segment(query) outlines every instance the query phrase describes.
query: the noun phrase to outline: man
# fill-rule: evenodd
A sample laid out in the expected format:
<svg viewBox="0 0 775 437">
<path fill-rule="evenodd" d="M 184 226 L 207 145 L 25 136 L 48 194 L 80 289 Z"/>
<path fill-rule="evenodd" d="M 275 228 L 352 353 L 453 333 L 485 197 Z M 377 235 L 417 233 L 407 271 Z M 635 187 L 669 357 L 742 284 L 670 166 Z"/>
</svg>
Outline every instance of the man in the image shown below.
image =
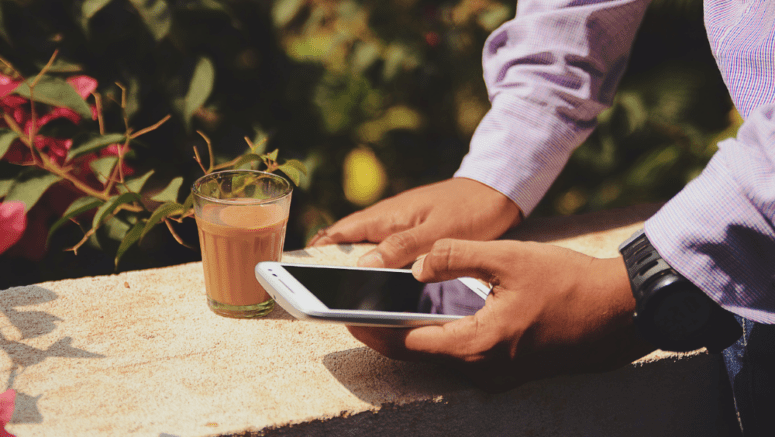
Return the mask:
<svg viewBox="0 0 775 437">
<path fill-rule="evenodd" d="M 377 248 L 359 260 L 362 266 L 401 267 L 427 251 L 429 255 L 413 264 L 414 276 L 427 283 L 469 274 L 488 281 L 495 286 L 483 309 L 472 316 L 441 326 L 402 330 L 350 328 L 357 338 L 385 355 L 399 359 L 439 361 L 457 367 L 489 389 L 504 390 L 529 380 L 566 372 L 594 370 L 620 366 L 658 347 L 677 350 L 701 344 L 714 351 L 728 346 L 744 328 L 739 340 L 724 352 L 742 427 L 746 435 L 772 433 L 775 403 L 775 222 L 775 1 L 705 0 L 705 21 L 711 47 L 735 105 L 745 121 L 736 138 L 724 141 L 704 171 L 645 223 L 645 232 L 624 247 L 625 258 L 598 259 L 548 245 L 510 241 L 480 242 L 496 238 L 529 214 L 554 180 L 572 151 L 594 130 L 596 116 L 612 101 L 615 87 L 624 71 L 631 43 L 648 3 L 644 0 L 520 0 L 515 20 L 505 23 L 488 38 L 484 50 L 484 75 L 493 106 L 474 133 L 470 151 L 453 179 L 408 191 L 341 220 L 311 242 L 315 245 L 362 241 L 379 242 Z M 661 280 L 668 277 L 705 306 L 708 323 L 681 316 L 683 309 L 669 308 L 673 317 L 668 323 L 644 316 L 649 298 L 676 292 Z M 680 342 L 674 349 L 668 336 L 702 325 L 700 343 Z M 645 248 L 654 268 L 639 266 L 632 248 Z M 735 329 L 728 329 L 732 314 L 736 317 Z"/>
</svg>

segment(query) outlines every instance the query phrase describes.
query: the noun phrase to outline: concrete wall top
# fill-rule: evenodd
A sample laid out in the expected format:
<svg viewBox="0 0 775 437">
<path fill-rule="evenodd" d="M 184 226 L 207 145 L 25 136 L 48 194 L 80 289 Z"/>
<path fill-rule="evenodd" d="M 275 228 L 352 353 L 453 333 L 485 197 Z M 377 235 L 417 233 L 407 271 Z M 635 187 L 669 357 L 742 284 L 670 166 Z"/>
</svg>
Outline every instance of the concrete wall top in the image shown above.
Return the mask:
<svg viewBox="0 0 775 437">
<path fill-rule="evenodd" d="M 296 321 L 278 306 L 268 317 L 254 320 L 226 319 L 213 314 L 206 307 L 201 263 L 193 263 L 173 267 L 43 283 L 0 291 L 0 380 L 18 392 L 16 410 L 8 430 L 17 436 L 152 436 L 157 437 L 227 435 L 488 435 L 573 436 L 734 435 L 735 428 L 717 357 L 701 353 L 680 355 L 659 353 L 614 372 L 560 377 L 534 382 L 503 394 L 491 395 L 481 392 L 449 370 L 428 364 L 396 362 L 385 358 L 360 344 L 340 325 Z M 601 257 L 615 256 L 618 243 L 634 232 L 655 209 L 654 205 L 590 215 L 528 222 L 509 237 L 550 242 Z M 370 245 L 341 245 L 285 253 L 285 261 L 351 265 Z"/>
</svg>

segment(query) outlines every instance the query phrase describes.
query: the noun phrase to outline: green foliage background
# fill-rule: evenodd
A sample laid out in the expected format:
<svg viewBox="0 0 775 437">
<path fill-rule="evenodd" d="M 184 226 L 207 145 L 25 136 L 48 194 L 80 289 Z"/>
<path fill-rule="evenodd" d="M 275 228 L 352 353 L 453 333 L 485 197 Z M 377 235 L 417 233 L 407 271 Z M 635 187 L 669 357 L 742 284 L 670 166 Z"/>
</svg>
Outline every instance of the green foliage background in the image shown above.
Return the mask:
<svg viewBox="0 0 775 437">
<path fill-rule="evenodd" d="M 192 146 L 205 147 L 195 130 L 201 130 L 212 139 L 218 161 L 223 162 L 246 151 L 243 137 L 268 139 L 266 150 L 280 149 L 280 157 L 301 159 L 311 171 L 308 179 L 295 193 L 285 249 L 299 248 L 319 228 L 361 207 L 348 202 L 343 193 L 343 162 L 348 152 L 360 146 L 372 149 L 390 177 L 382 197 L 451 176 L 466 152 L 473 129 L 489 107 L 481 69 L 481 50 L 486 36 L 500 24 L 514 16 L 515 2 L 496 0 L 274 0 L 0 0 L 0 53 L 26 75 L 35 75 L 57 48 L 60 61 L 55 67 L 63 74 L 86 74 L 99 80 L 109 131 L 124 131 L 116 102 L 121 98 L 117 82 L 128 88 L 128 110 L 132 126 L 148 126 L 170 113 L 173 119 L 142 138 L 128 161 L 141 174 L 155 169 L 149 185 L 184 176 L 182 195 L 202 171 L 193 159 Z M 536 210 L 536 215 L 567 214 L 668 199 L 703 168 L 720 138 L 732 135 L 739 124 L 711 56 L 702 24 L 701 0 L 655 0 L 637 38 L 629 67 L 613 107 L 600 116 L 600 127 L 572 158 L 562 175 Z M 114 272 L 112 256 L 99 248 L 80 251 L 78 257 L 61 249 L 72 246 L 84 233 L 72 223 L 54 234 L 46 258 L 35 263 L 0 255 L 0 288 L 21 283 Z M 180 246 L 161 228 L 125 255 L 121 270 L 160 266 L 199 259 L 198 253 Z M 184 240 L 197 245 L 193 219 L 179 231 Z"/>
</svg>

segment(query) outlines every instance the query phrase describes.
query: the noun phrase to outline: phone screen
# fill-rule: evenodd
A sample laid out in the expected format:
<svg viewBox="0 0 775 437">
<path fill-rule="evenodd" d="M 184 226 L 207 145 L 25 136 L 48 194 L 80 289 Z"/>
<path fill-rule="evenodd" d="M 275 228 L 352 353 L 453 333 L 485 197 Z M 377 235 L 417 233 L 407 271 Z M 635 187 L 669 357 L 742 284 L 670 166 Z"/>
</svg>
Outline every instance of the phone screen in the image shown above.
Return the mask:
<svg viewBox="0 0 775 437">
<path fill-rule="evenodd" d="M 426 284 L 416 280 L 410 272 L 381 271 L 287 266 L 283 267 L 330 309 L 343 310 L 362 310 L 470 316 L 483 306 L 485 301 L 462 282 L 457 280 Z"/>
</svg>

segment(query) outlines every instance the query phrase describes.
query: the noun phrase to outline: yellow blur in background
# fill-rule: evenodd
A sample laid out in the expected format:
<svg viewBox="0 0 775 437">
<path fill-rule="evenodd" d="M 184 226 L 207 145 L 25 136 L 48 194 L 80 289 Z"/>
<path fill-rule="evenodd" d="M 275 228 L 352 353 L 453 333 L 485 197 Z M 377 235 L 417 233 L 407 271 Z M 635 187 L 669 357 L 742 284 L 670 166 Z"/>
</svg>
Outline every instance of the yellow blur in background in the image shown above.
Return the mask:
<svg viewBox="0 0 775 437">
<path fill-rule="evenodd" d="M 352 203 L 359 206 L 366 206 L 372 204 L 381 198 L 387 186 L 387 175 L 383 165 L 371 149 L 364 147 L 359 147 L 350 151 L 344 160 L 343 173 L 343 184 L 344 194 L 347 200 Z"/>
</svg>

